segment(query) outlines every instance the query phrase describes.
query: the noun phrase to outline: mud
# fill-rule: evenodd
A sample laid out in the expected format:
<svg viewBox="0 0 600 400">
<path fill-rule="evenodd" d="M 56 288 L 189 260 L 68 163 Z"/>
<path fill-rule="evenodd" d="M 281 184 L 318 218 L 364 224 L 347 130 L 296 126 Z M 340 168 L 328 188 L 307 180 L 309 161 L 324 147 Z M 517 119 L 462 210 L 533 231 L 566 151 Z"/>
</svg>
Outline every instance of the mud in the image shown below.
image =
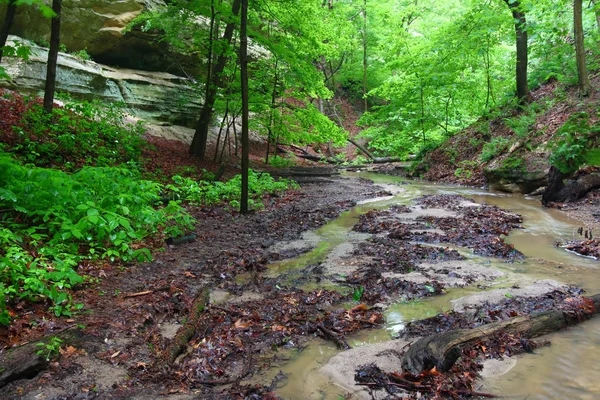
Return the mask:
<svg viewBox="0 0 600 400">
<path fill-rule="evenodd" d="M 60 358 L 46 373 L 28 381 L 18 381 L 0 389 L 0 397 L 8 399 L 72 398 L 124 398 L 170 396 L 221 393 L 217 384 L 205 384 L 200 381 L 222 381 L 233 380 L 244 372 L 246 352 L 257 351 L 256 360 L 263 355 L 245 340 L 247 336 L 252 343 L 262 342 L 264 347 L 301 344 L 291 337 L 317 335 L 332 328 L 348 331 L 378 324 L 377 310 L 356 310 L 355 316 L 368 322 L 352 321 L 339 325 L 342 320 L 349 320 L 343 311 L 325 313 L 322 308 L 343 298 L 340 293 L 323 291 L 313 295 L 265 286 L 262 272 L 272 259 L 286 256 L 270 249 L 275 242 L 300 239 L 302 233 L 320 226 L 354 205 L 356 201 L 377 196 L 380 188 L 355 179 L 337 178 L 333 184 L 306 185 L 295 193 L 266 199 L 267 209 L 244 217 L 223 207 L 190 209 L 199 222 L 196 241 L 157 253 L 152 263 L 136 265 L 120 265 L 108 264 L 82 267 L 79 272 L 99 281 L 73 293 L 76 302 L 85 302 L 85 311 L 68 319 L 54 317 L 48 313 L 23 311 L 23 315 L 11 328 L 0 330 L 0 342 L 3 347 L 40 339 L 74 324 L 84 326 L 80 333 L 89 339 L 77 342 L 78 355 L 73 359 Z M 205 314 L 210 323 L 208 330 L 198 333 L 187 354 L 171 370 L 165 371 L 153 364 L 186 317 L 195 295 L 204 286 L 210 286 L 216 294 L 212 301 L 222 304 L 222 309 L 212 308 Z M 299 304 L 307 307 L 311 325 L 289 333 L 264 317 L 286 319 L 267 307 L 291 312 L 293 295 Z M 233 397 L 259 392 L 268 393 L 267 388 L 234 388 L 229 385 Z M 215 350 L 200 369 L 196 364 L 203 350 Z M 319 299 L 308 305 L 303 303 L 305 299 Z M 149 292 L 145 295 L 127 297 L 140 292 Z M 97 372 L 110 381 L 97 379 Z M 190 370 L 196 371 L 193 376 L 184 376 Z"/>
<path fill-rule="evenodd" d="M 346 337 L 353 332 L 382 326 L 382 308 L 392 303 L 435 296 L 449 289 L 491 284 L 505 274 L 461 255 L 457 247 L 512 262 L 523 256 L 503 240 L 511 230 L 520 228 L 520 216 L 457 196 L 424 196 L 411 206 L 397 205 L 360 216 L 352 231 L 322 253 L 319 249 L 324 243 L 311 232 L 361 202 L 390 194 L 368 181 L 351 178 L 335 178 L 332 183 L 306 184 L 298 192 L 266 199 L 267 209 L 244 217 L 222 207 L 191 209 L 199 222 L 195 242 L 168 248 L 151 263 L 130 266 L 109 264 L 83 267 L 81 272 L 100 281 L 74 293 L 75 299 L 86 303 L 86 311 L 65 320 L 23 309 L 23 317 L 7 331 L 0 332 L 2 346 L 10 346 L 50 335 L 73 324 L 81 324 L 78 334 L 87 339 L 65 344 L 73 346 L 72 355 L 61 357 L 48 371 L 30 381 L 17 381 L 0 390 L 1 397 L 9 399 L 66 398 L 154 398 L 180 399 L 201 397 L 270 398 L 283 377 L 278 375 L 272 382 L 246 383 L 248 379 L 282 362 L 286 350 L 301 350 L 311 338 L 320 337 L 342 349 L 348 347 Z M 554 305 L 552 296 L 576 296 L 574 290 L 552 282 L 540 282 L 537 286 L 504 288 L 456 301 L 453 312 L 415 328 L 412 336 L 426 334 L 436 324 L 447 327 L 466 326 L 478 318 L 481 323 Z M 398 356 L 406 342 L 397 340 L 388 343 L 340 352 L 322 369 L 343 391 L 369 395 L 354 384 L 355 369 L 369 360 L 379 364 L 394 363 L 397 370 Z M 186 351 L 171 365 L 156 364 L 187 318 L 196 293 L 206 286 L 211 287 L 211 304 L 204 312 Z M 302 254 L 312 261 L 302 265 L 272 266 Z M 517 349 L 513 338 L 497 339 L 509 349 Z M 466 369 L 481 367 L 467 364 Z"/>
</svg>

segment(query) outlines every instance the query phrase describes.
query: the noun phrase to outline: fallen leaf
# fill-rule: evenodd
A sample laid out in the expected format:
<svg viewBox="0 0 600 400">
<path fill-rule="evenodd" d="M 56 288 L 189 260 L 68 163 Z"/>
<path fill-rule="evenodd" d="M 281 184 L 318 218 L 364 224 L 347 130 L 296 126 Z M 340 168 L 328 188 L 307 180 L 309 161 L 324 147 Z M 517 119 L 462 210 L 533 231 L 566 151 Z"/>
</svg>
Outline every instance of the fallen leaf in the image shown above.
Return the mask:
<svg viewBox="0 0 600 400">
<path fill-rule="evenodd" d="M 351 309 L 350 312 L 365 311 L 369 310 L 368 309 L 368 307 L 364 304 L 359 304 Z"/>
</svg>

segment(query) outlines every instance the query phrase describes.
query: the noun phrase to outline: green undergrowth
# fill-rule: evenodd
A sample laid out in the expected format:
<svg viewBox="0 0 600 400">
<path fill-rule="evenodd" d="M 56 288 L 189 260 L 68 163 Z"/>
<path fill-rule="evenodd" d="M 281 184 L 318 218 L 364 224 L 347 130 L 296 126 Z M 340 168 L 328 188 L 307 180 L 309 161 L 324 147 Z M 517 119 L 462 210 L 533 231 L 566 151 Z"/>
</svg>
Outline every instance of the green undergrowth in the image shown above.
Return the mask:
<svg viewBox="0 0 600 400">
<path fill-rule="evenodd" d="M 71 100 L 63 107 L 54 109 L 52 115 L 46 115 L 38 101 L 18 98 L 14 103 L 23 107 L 17 123 L 12 126 L 12 132 L 3 135 L 3 139 L 10 147 L 10 152 L 23 161 L 37 166 L 59 168 L 65 171 L 74 171 L 84 166 L 112 166 L 126 164 L 131 168 L 139 160 L 146 142 L 141 138 L 145 128 L 142 123 L 124 124 L 125 111 L 121 104 L 117 103 L 103 105 L 97 102 L 75 101 Z"/>
<path fill-rule="evenodd" d="M 225 182 L 197 181 L 190 178 L 182 177 L 177 175 L 172 178 L 174 183 L 166 186 L 167 191 L 175 198 L 197 205 L 214 205 L 222 203 L 227 203 L 236 210 L 240 207 L 239 203 L 241 196 L 241 175 L 237 175 L 229 181 Z M 291 189 L 296 189 L 300 187 L 293 181 L 284 179 L 276 180 L 269 173 L 257 172 L 249 170 L 249 207 L 252 209 L 260 209 L 264 207 L 260 199 L 264 193 L 274 193 L 281 192 Z"/>
<path fill-rule="evenodd" d="M 56 316 L 69 316 L 84 306 L 73 301 L 72 290 L 82 287 L 91 279 L 77 272 L 80 265 L 101 260 L 123 264 L 151 260 L 154 239 L 180 236 L 194 230 L 197 223 L 185 208 L 187 204 L 210 206 L 224 203 L 235 208 L 239 207 L 241 191 L 241 175 L 225 183 L 194 179 L 175 175 L 167 185 L 159 182 L 169 180 L 164 177 L 152 177 L 143 167 L 142 151 L 146 145 L 142 138 L 142 126 L 123 126 L 120 120 L 124 114 L 117 108 L 102 108 L 99 104 L 77 103 L 55 110 L 51 118 L 41 113 L 36 99 L 32 105 L 22 98 L 14 98 L 12 106 L 2 109 L 11 126 L 0 131 L 0 270 L 0 324 L 10 324 L 13 306 L 19 302 L 44 302 Z M 276 181 L 269 174 L 250 172 L 250 206 L 254 209 L 263 208 L 261 197 L 266 193 L 274 193 L 297 187 L 292 181 Z"/>
<path fill-rule="evenodd" d="M 8 316 L 2 300 L 24 299 L 31 301 L 48 300 L 56 315 L 69 315 L 75 306 L 71 303 L 70 295 L 66 290 L 83 283 L 83 278 L 76 272 L 78 264 L 83 260 L 107 259 L 113 261 L 145 261 L 151 259 L 151 252 L 140 243 L 149 236 L 162 232 L 167 235 L 178 235 L 193 227 L 194 220 L 179 204 L 172 202 L 162 208 L 153 206 L 159 201 L 162 189 L 161 184 L 139 179 L 138 173 L 124 168 L 106 167 L 85 167 L 75 173 L 71 174 L 58 170 L 22 165 L 7 155 L 0 153 L 0 207 L 3 211 L 0 221 L 0 292 L 0 322 L 7 324 Z"/>
</svg>

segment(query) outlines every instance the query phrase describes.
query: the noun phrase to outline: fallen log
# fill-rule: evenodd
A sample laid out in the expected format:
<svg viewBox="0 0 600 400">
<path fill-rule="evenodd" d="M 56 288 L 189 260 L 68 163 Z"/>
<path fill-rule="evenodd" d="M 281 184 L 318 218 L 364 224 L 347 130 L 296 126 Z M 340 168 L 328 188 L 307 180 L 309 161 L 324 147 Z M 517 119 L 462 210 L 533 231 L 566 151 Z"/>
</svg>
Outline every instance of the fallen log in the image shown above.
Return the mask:
<svg viewBox="0 0 600 400">
<path fill-rule="evenodd" d="M 448 371 L 454 364 L 460 355 L 462 348 L 476 342 L 488 339 L 499 333 L 504 332 L 511 334 L 518 334 L 525 338 L 533 338 L 564 329 L 600 312 L 600 294 L 588 298 L 590 307 L 581 313 L 569 312 L 561 310 L 554 310 L 522 317 L 518 317 L 485 325 L 472 329 L 462 329 L 433 335 L 420 339 L 414 343 L 404 355 L 402 361 L 402 367 L 404 371 L 416 375 L 436 367 L 437 371 Z"/>
<path fill-rule="evenodd" d="M 542 195 L 542 203 L 545 207 L 551 202 L 571 202 L 579 199 L 584 196 L 590 191 L 600 187 L 600 172 L 597 167 L 587 167 L 577 172 L 573 178 L 564 182 L 565 176 L 558 168 L 551 166 L 548 178 L 549 183 Z"/>
<path fill-rule="evenodd" d="M 30 343 L 14 349 L 6 350 L 0 352 L 0 388 L 15 380 L 26 379 L 30 379 L 34 377 L 41 371 L 45 369 L 48 364 L 46 358 L 41 355 L 36 353 L 39 348 L 35 343 Z"/>
<path fill-rule="evenodd" d="M 370 159 L 375 159 L 375 157 L 363 146 L 354 140 L 350 138 L 347 140 L 356 147 Z"/>
<path fill-rule="evenodd" d="M 173 364 L 176 359 L 186 348 L 189 342 L 195 335 L 199 329 L 200 319 L 204 310 L 209 303 L 209 289 L 205 288 L 198 293 L 192 304 L 189 315 L 186 321 L 179 329 L 169 345 L 159 358 L 160 367 L 169 366 Z"/>
</svg>

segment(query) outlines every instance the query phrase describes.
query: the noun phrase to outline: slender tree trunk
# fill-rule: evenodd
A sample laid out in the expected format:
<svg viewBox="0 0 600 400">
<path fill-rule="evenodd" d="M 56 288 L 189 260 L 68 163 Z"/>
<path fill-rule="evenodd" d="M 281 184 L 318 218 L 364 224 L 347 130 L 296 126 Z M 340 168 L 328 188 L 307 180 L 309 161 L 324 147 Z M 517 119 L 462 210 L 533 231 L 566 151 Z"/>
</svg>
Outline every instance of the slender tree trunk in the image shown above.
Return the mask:
<svg viewBox="0 0 600 400">
<path fill-rule="evenodd" d="M 6 43 L 10 29 L 13 23 L 16 10 L 16 0 L 10 0 L 8 4 L 4 22 L 2 29 L 0 32 L 0 49 L 7 44 Z M 0 50 L 0 63 L 2 60 L 3 52 Z"/>
<path fill-rule="evenodd" d="M 60 34 L 61 12 L 62 0 L 53 0 L 52 7 L 53 10 L 56 15 L 52 18 L 51 27 L 51 32 L 50 47 L 48 55 L 47 70 L 43 107 L 46 113 L 51 114 L 53 109 L 53 104 L 56 81 L 57 63 L 60 41 Z"/>
<path fill-rule="evenodd" d="M 273 134 L 273 125 L 275 109 L 274 108 L 277 96 L 278 76 L 278 60 L 279 59 L 275 58 L 274 69 L 274 79 L 270 111 L 268 128 L 267 149 L 266 154 L 265 163 L 268 164 L 269 158 L 270 146 Z M 276 148 L 275 150 L 275 156 L 276 154 Z"/>
<path fill-rule="evenodd" d="M 420 93 L 421 113 L 421 122 L 423 146 L 424 145 L 426 144 L 426 140 L 425 119 L 425 105 L 424 90 L 423 85 L 421 82 L 420 89 Z"/>
<path fill-rule="evenodd" d="M 249 167 L 249 114 L 248 81 L 248 73 L 247 66 L 248 62 L 247 51 L 247 22 L 248 0 L 242 0 L 240 36 L 240 59 L 241 81 L 242 105 L 242 158 L 241 162 L 242 174 L 242 182 L 240 208 L 240 213 L 244 214 L 248 213 Z"/>
<path fill-rule="evenodd" d="M 364 111 L 367 112 L 368 110 L 367 87 L 367 0 L 364 0 L 363 17 L 363 87 L 364 107 Z"/>
<path fill-rule="evenodd" d="M 582 0 L 574 0 L 573 6 L 574 24 L 574 30 L 576 54 L 577 67 L 580 91 L 582 96 L 588 96 L 591 91 L 591 86 L 588 75 L 586 65 L 586 58 L 584 44 L 584 36 L 582 22 Z"/>
<path fill-rule="evenodd" d="M 207 84 L 204 102 L 202 107 L 192 143 L 188 152 L 197 157 L 201 158 L 205 157 L 208 134 L 221 76 L 227 61 L 227 55 L 224 48 L 213 65 L 210 74 L 210 80 Z M 222 42 L 227 46 L 231 44 L 235 26 L 235 21 L 231 21 L 227 23 L 222 39 Z M 238 17 L 240 6 L 240 0 L 234 0 L 232 6 L 232 13 L 234 17 Z"/>
<path fill-rule="evenodd" d="M 600 32 L 600 7 L 597 2 L 596 0 L 592 0 L 592 2 L 595 14 L 598 29 Z"/>
<path fill-rule="evenodd" d="M 525 102 L 529 101 L 528 74 L 527 75 L 528 63 L 528 38 L 526 17 L 524 13 L 521 9 L 520 2 L 518 1 L 504 0 L 510 9 L 515 22 L 516 42 L 516 75 L 517 97 L 521 102 Z"/>
</svg>

